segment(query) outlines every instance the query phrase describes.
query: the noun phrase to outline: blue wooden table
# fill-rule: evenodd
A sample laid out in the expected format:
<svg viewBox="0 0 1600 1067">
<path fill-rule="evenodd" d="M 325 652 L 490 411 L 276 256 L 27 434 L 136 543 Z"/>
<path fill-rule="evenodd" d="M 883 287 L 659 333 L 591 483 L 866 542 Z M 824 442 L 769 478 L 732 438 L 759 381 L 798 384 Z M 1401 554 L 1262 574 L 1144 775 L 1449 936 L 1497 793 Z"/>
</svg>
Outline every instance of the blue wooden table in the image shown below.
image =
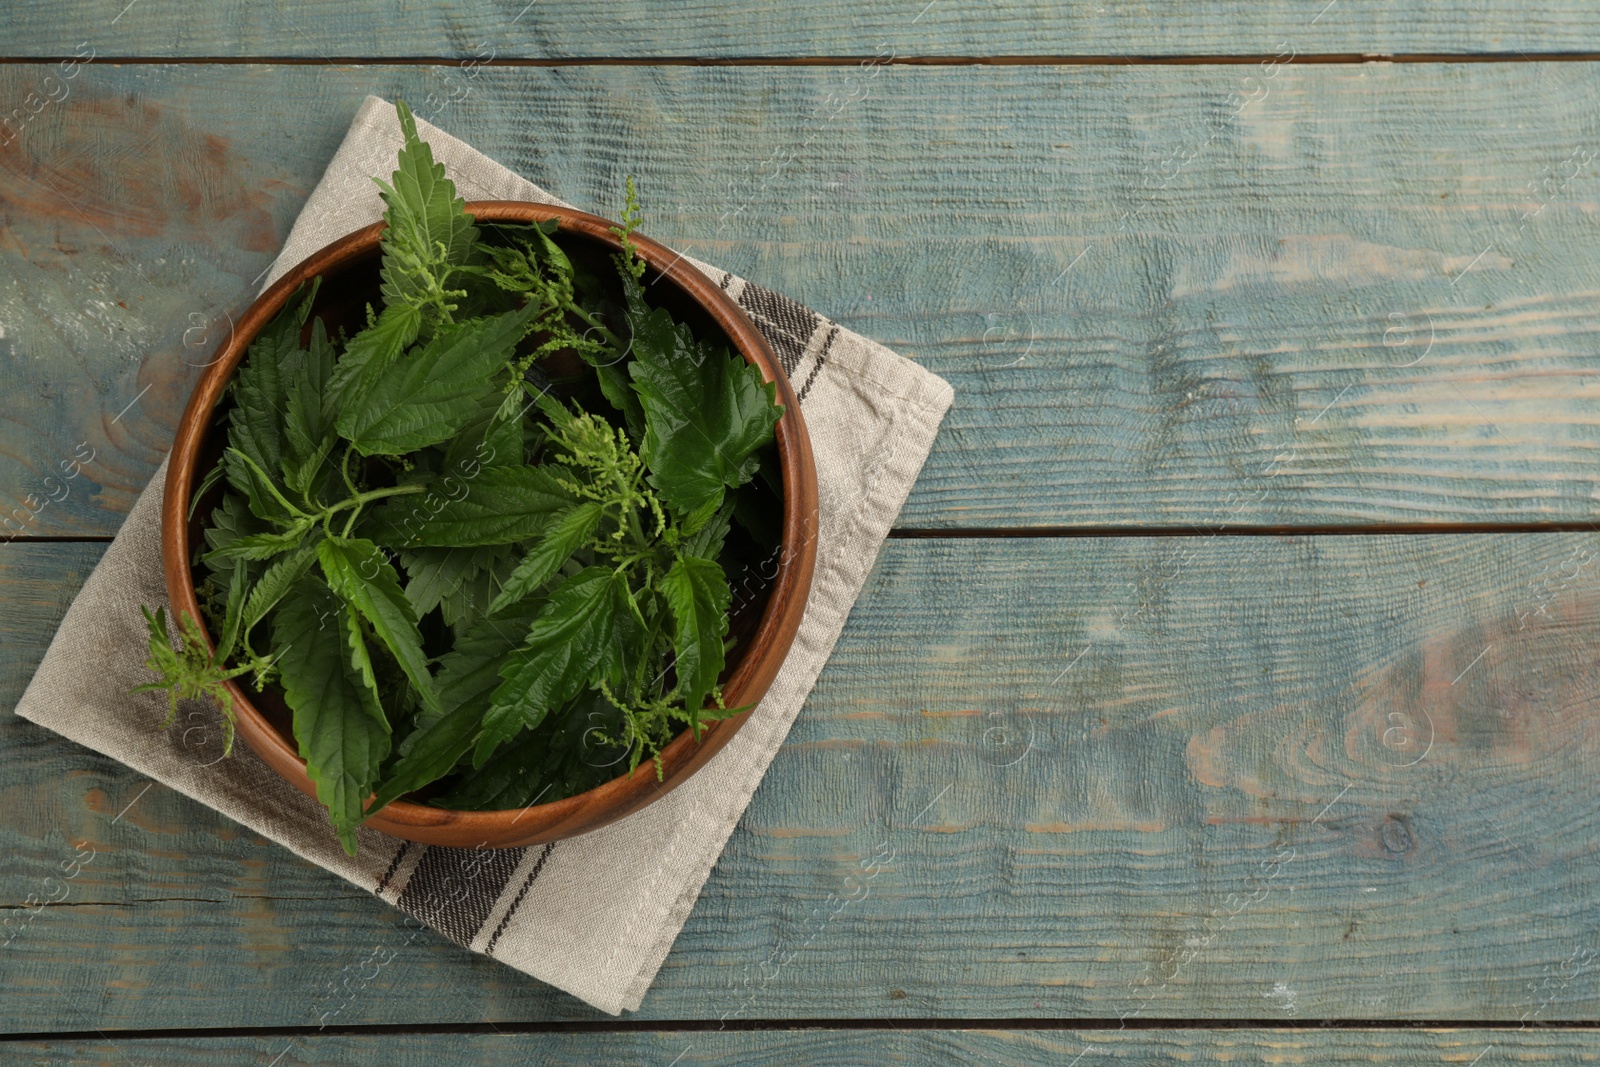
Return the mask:
<svg viewBox="0 0 1600 1067">
<path fill-rule="evenodd" d="M 1361 0 L 869 5 L 536 0 L 175 5 L 153 0 L 12 0 L 0 14 L 0 495 L 14 522 L 0 551 L 0 704 L 14 704 L 66 607 L 164 453 L 204 354 L 251 294 L 366 93 L 395 98 L 570 202 L 614 215 L 624 175 L 638 175 L 651 235 L 788 294 L 924 363 L 956 387 L 956 405 L 834 654 L 639 1012 L 620 1021 L 408 924 L 390 908 L 140 775 L 6 715 L 0 728 L 0 1063 L 331 1064 L 1568 1063 L 1600 1061 L 1600 667 L 1600 8 L 1583 0 Z M 818 908 L 885 841 L 897 858 L 846 909 Z M 89 449 L 84 485 L 58 501 L 43 479 Z M 41 886 L 67 869 L 69 894 L 45 906 Z"/>
</svg>

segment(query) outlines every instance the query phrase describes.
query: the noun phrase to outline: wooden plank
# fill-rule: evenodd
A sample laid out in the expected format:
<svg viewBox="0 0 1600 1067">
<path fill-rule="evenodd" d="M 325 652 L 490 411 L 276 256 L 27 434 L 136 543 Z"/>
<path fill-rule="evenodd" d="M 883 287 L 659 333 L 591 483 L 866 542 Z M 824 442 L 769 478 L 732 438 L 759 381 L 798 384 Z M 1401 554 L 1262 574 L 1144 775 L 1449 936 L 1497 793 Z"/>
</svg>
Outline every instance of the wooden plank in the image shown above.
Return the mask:
<svg viewBox="0 0 1600 1067">
<path fill-rule="evenodd" d="M 647 1019 L 877 1018 L 1398 1019 L 1521 1024 L 1600 1018 L 1600 942 L 1588 904 L 1600 891 L 1600 816 L 1592 787 L 1600 744 L 1594 647 L 1600 624 L 1600 547 L 1591 534 L 910 540 L 888 543 L 817 688 L 736 831 L 639 1015 Z M 601 1019 L 597 1013 L 493 962 L 406 928 L 395 912 L 131 772 L 14 719 L 0 723 L 1 909 L 20 919 L 29 895 L 51 894 L 77 849 L 94 850 L 58 904 L 38 910 L 0 956 L 0 1031 Z M 0 648 L 22 674 L 39 653 L 43 634 Z M 0 592 L 25 597 L 34 578 L 6 567 Z"/>
<path fill-rule="evenodd" d="M 0 656 L 0 706 L 9 710 L 17 703 L 48 643 L 77 592 L 104 551 L 104 544 L 11 544 L 0 548 L 0 587 L 5 610 L 0 613 L 0 647 L 8 651 Z"/>
<path fill-rule="evenodd" d="M 1253 1062 L 1351 1065 L 1469 1064 L 1487 1049 L 1484 1064 L 1575 1064 L 1600 1062 L 1600 1041 L 1593 1032 L 1482 1029 L 1410 1031 L 1358 1030 L 1154 1030 L 1148 1031 L 950 1030 L 888 1031 L 822 1030 L 752 1032 L 448 1034 L 149 1038 L 119 1035 L 104 1040 L 20 1041 L 0 1045 L 27 1062 L 65 1062 L 123 1067 L 133 1058 L 174 1066 L 255 1063 L 284 1067 L 336 1064 L 342 1067 L 430 1067 L 441 1062 L 465 1067 L 528 1061 L 551 1067 L 613 1063 L 672 1065 L 676 1067 L 767 1067 L 824 1064 L 834 1067 L 979 1063 L 1030 1067 L 1097 1066 L 1109 1063 Z"/>
<path fill-rule="evenodd" d="M 1282 67 L 1262 98 L 1230 114 L 1246 77 L 1236 68 L 892 68 L 869 81 L 870 95 L 834 113 L 821 109 L 846 76 L 831 69 L 491 69 L 438 121 L 577 204 L 606 209 L 629 171 L 641 176 L 651 233 L 792 295 L 919 359 L 953 383 L 958 399 L 901 523 L 924 527 L 1311 524 L 1588 521 L 1600 510 L 1591 472 L 1600 437 L 1594 308 L 1600 273 L 1587 222 L 1597 209 L 1597 65 Z M 463 78 L 456 68 L 89 67 L 64 103 L 46 108 L 0 156 L 0 355 L 1 359 L 0 492 L 26 530 L 52 534 L 111 533 L 167 447 L 190 382 L 263 270 L 367 91 L 422 99 Z M 59 504 L 44 479 L 83 448 L 96 457 Z M 47 68 L 0 69 L 0 100 L 25 95 Z M 776 164 L 807 141 L 803 160 Z"/>
<path fill-rule="evenodd" d="M 88 39 L 105 55 L 155 57 L 446 57 L 469 61 L 485 57 L 739 57 L 872 56 L 880 46 L 905 56 L 1081 55 L 1115 57 L 1275 54 L 1291 47 L 1302 53 L 1378 54 L 1592 52 L 1600 18 L 1583 0 L 1457 0 L 1441 5 L 1418 0 L 1322 0 L 1264 5 L 1243 0 L 1066 5 L 1030 0 L 978 5 L 922 0 L 890 5 L 862 5 L 833 0 L 801 5 L 692 0 L 664 7 L 637 0 L 594 6 L 563 0 L 467 0 L 418 6 L 391 0 L 358 0 L 333 7 L 313 2 L 212 7 L 186 12 L 153 4 L 99 5 L 87 0 L 15 0 L 0 17 L 9 56 L 60 56 Z"/>
</svg>

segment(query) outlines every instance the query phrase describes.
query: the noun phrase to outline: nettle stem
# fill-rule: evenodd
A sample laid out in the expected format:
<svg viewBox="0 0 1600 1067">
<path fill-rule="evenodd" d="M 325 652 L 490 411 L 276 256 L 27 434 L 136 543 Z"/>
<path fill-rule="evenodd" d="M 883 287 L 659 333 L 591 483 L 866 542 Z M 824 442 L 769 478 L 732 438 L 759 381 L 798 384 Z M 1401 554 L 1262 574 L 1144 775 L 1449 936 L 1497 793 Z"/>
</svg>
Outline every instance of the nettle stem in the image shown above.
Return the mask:
<svg viewBox="0 0 1600 1067">
<path fill-rule="evenodd" d="M 395 496 L 410 495 L 426 491 L 426 485 L 412 484 L 367 491 L 330 506 L 324 511 L 324 528 L 327 529 L 327 522 L 336 513 L 349 509 L 353 509 L 345 524 L 341 536 L 348 537 L 365 504 L 377 500 Z"/>
<path fill-rule="evenodd" d="M 599 317 L 585 310 L 570 300 L 566 300 L 561 302 L 566 310 L 574 314 L 592 330 L 598 333 L 609 347 L 620 354 L 625 354 L 626 351 L 621 341 L 604 323 Z"/>
<path fill-rule="evenodd" d="M 631 500 L 625 499 L 621 502 L 627 518 L 627 526 L 636 547 L 642 552 L 651 552 L 655 547 L 652 539 L 647 536 L 639 519 L 639 509 Z"/>
<path fill-rule="evenodd" d="M 648 637 L 643 646 L 644 651 L 636 668 L 633 690 L 635 700 L 644 701 L 644 675 L 651 663 L 651 654 L 660 636 L 666 613 L 658 607 L 654 612 Z"/>
</svg>

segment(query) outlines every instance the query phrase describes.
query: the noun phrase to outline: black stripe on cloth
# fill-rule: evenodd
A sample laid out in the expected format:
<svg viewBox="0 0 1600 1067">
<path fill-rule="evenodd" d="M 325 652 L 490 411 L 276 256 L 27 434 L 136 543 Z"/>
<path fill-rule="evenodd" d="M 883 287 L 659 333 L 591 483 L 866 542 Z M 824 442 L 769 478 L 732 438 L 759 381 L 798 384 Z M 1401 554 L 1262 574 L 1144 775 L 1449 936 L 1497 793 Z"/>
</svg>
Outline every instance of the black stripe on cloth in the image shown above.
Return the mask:
<svg viewBox="0 0 1600 1067">
<path fill-rule="evenodd" d="M 817 353 L 815 363 L 805 382 L 799 389 L 797 393 L 797 400 L 803 403 L 813 384 L 816 380 L 825 363 L 832 346 L 839 333 L 840 328 L 837 324 L 833 324 Z"/>
<path fill-rule="evenodd" d="M 375 888 L 373 893 L 380 894 L 387 887 L 410 847 L 413 842 L 404 841 L 397 850 L 389 866 Z"/>
<path fill-rule="evenodd" d="M 425 850 L 395 905 L 463 946 L 468 946 L 484 924 L 524 855 L 521 849 L 461 849 L 433 846 Z"/>
<path fill-rule="evenodd" d="M 555 846 L 553 842 L 546 846 L 509 907 L 486 944 L 485 953 L 492 954 L 494 948 L 511 919 L 519 907 L 527 893 L 540 874 Z"/>
<path fill-rule="evenodd" d="M 747 281 L 739 299 L 740 305 L 753 316 L 756 324 L 778 355 L 786 374 L 793 375 L 812 336 L 825 319 L 805 306 L 763 287 Z"/>
</svg>

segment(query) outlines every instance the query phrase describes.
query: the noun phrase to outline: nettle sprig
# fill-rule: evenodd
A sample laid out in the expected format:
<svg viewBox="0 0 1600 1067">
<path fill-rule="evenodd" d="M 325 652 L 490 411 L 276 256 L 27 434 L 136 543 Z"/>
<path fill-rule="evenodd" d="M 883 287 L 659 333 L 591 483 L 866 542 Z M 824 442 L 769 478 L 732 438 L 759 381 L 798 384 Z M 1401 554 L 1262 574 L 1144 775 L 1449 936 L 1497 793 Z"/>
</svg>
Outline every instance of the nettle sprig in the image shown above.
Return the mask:
<svg viewBox="0 0 1600 1067">
<path fill-rule="evenodd" d="M 389 801 L 421 791 L 428 803 L 460 809 L 504 809 L 571 796 L 652 758 L 679 732 L 731 714 L 717 683 L 726 663 L 731 595 L 722 563 L 782 410 L 758 371 L 645 300 L 646 266 L 632 238 L 641 214 L 629 179 L 609 293 L 576 269 L 553 224 L 478 226 L 401 103 L 396 107 L 405 142 L 383 194 L 382 303 L 347 340 L 313 316 L 315 282 L 257 337 L 231 387 L 223 458 L 202 476 L 191 505 L 210 509 L 194 571 L 206 624 L 184 614 L 173 642 L 163 612 L 149 613 L 151 690 L 215 700 L 233 732 L 227 682 L 242 678 L 281 689 L 301 756 L 346 850 L 355 851 L 355 828 Z M 744 541 L 759 541 L 765 526 L 751 525 Z"/>
</svg>

